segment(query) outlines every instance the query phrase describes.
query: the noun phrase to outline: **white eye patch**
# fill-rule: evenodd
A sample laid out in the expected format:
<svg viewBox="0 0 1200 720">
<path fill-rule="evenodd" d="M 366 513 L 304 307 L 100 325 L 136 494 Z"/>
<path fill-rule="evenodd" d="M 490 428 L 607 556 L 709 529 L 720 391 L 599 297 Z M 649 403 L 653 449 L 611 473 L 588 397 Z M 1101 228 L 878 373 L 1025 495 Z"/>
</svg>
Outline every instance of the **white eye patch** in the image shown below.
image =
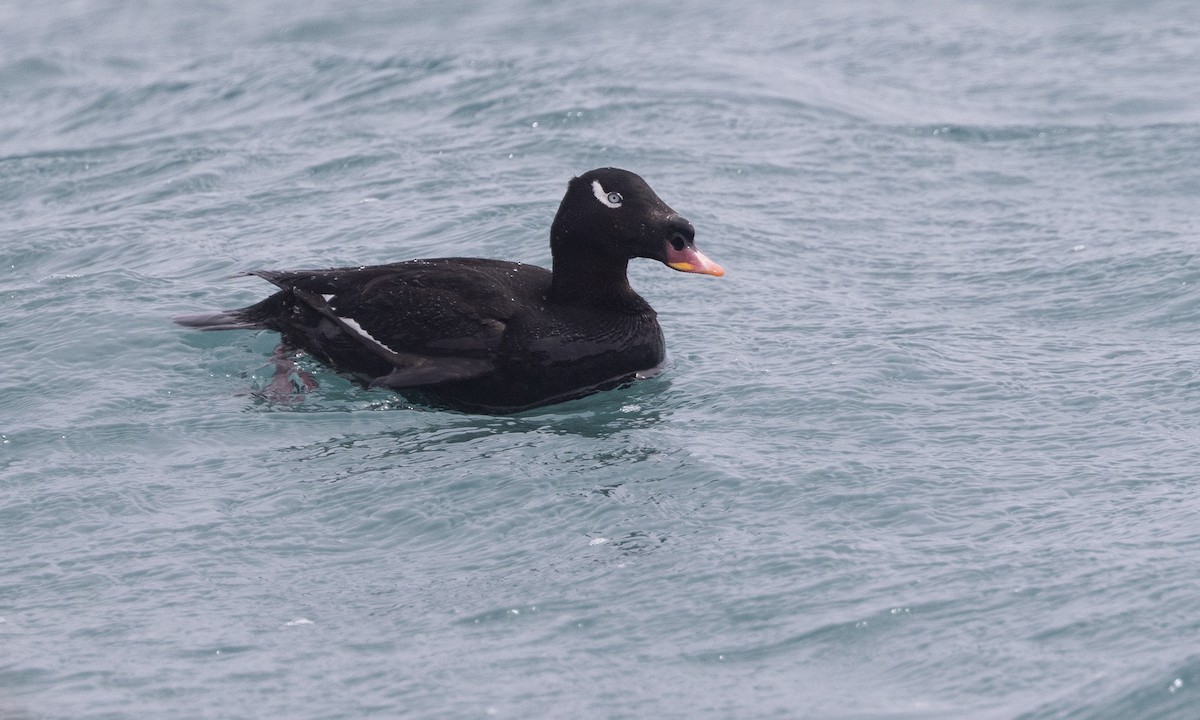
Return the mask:
<svg viewBox="0 0 1200 720">
<path fill-rule="evenodd" d="M 592 187 L 594 195 L 601 203 L 610 208 L 616 208 L 621 206 L 623 199 L 619 193 L 615 192 L 606 192 L 598 180 L 593 180 Z"/>
</svg>

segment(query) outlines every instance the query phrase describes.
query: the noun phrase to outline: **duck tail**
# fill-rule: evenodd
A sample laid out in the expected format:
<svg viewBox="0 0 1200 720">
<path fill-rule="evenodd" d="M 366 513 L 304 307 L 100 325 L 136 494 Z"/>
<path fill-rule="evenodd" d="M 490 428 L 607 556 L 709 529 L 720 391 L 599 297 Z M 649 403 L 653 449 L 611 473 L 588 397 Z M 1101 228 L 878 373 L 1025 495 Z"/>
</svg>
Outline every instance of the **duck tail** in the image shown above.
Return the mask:
<svg viewBox="0 0 1200 720">
<path fill-rule="evenodd" d="M 241 330 L 278 329 L 276 321 L 285 310 L 286 301 L 284 297 L 287 293 L 279 292 L 255 304 L 244 308 L 175 317 L 174 322 L 180 325 L 207 331 L 224 330 Z"/>
<path fill-rule="evenodd" d="M 251 329 L 265 329 L 267 326 L 261 322 L 245 316 L 245 311 L 251 308 L 178 316 L 173 318 L 174 322 L 183 326 L 207 331 Z"/>
</svg>

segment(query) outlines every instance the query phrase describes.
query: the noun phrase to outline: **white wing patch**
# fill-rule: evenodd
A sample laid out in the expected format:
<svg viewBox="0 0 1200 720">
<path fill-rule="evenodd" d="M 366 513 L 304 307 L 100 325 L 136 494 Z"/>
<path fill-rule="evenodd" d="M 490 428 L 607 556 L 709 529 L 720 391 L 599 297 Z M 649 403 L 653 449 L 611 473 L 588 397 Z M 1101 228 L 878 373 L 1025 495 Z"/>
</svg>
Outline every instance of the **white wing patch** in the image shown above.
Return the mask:
<svg viewBox="0 0 1200 720">
<path fill-rule="evenodd" d="M 368 332 L 356 321 L 350 318 L 338 316 L 338 319 L 346 325 L 350 329 L 361 337 L 380 347 L 384 348 L 390 352 L 395 353 L 395 351 L 376 339 Z"/>
<path fill-rule="evenodd" d="M 610 208 L 615 208 L 620 207 L 621 203 L 620 201 L 616 202 L 615 203 L 609 200 L 609 195 L 598 180 L 593 180 L 592 187 L 595 197 L 604 205 Z"/>
<path fill-rule="evenodd" d="M 322 297 L 325 301 L 327 303 L 331 302 L 334 296 L 336 295 L 332 294 L 322 294 Z"/>
</svg>

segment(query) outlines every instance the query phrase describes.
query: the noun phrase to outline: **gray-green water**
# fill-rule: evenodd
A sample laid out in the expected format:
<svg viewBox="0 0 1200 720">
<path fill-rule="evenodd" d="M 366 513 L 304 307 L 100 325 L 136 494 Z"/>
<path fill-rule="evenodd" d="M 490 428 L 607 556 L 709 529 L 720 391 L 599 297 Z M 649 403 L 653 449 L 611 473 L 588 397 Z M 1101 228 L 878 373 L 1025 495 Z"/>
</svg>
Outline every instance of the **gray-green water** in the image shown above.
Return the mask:
<svg viewBox="0 0 1200 720">
<path fill-rule="evenodd" d="M 80 2 L 0 2 L 0 718 L 136 718 L 588 717 L 605 718 L 1194 718 L 1200 716 L 1200 384 L 1196 351 L 1200 317 L 1200 5 L 1177 2 L 564 3 Z M 665 375 L 624 389 L 510 418 L 477 417 L 410 406 L 310 365 L 322 387 L 299 404 L 270 404 L 253 395 L 276 339 L 269 333 L 194 333 L 170 324 L 171 315 L 249 303 L 270 290 L 263 282 L 226 279 L 237 270 L 371 263 L 447 254 L 548 262 L 547 227 L 570 175 L 609 163 L 636 171 L 697 227 L 699 245 L 729 271 L 720 281 L 637 263 L 632 282 L 659 311 L 671 355 Z"/>
</svg>

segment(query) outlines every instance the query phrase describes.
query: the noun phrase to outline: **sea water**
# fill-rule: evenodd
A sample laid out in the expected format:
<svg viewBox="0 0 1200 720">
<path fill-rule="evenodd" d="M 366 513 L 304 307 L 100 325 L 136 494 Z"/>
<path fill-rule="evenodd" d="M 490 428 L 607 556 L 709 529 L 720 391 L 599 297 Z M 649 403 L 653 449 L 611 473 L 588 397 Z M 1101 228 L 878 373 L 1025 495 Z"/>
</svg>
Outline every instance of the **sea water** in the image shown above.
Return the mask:
<svg viewBox="0 0 1200 720">
<path fill-rule="evenodd" d="M 816 2 L 412 2 L 79 0 L 63 3 L 0 2 L 0 718 L 39 718 L 1200 718 L 1200 5 L 1185 0 Z M 634 170 L 697 228 L 697 245 L 728 270 L 722 279 L 680 274 L 647 260 L 633 263 L 631 283 L 659 312 L 670 354 L 664 374 L 626 388 L 505 418 L 439 411 L 359 387 L 308 360 L 320 388 L 291 402 L 264 400 L 273 333 L 187 331 L 171 316 L 250 304 L 272 290 L 265 282 L 228 277 L 244 269 L 321 267 L 464 255 L 548 264 L 548 226 L 570 176 L 606 164 Z"/>
</svg>

